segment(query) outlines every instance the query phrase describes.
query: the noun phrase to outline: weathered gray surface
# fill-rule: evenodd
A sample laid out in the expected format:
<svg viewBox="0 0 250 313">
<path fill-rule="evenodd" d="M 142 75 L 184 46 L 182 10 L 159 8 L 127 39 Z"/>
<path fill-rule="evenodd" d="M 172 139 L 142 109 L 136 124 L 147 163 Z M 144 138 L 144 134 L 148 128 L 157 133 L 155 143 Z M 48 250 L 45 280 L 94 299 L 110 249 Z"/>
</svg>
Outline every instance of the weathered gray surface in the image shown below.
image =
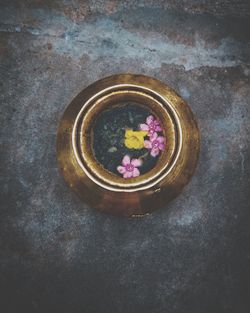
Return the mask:
<svg viewBox="0 0 250 313">
<path fill-rule="evenodd" d="M 0 286 L 0 312 L 18 312 L 145 313 L 250 313 L 250 240 L 249 189 L 249 122 L 250 74 L 249 1 L 148 1 L 91 1 L 1 1 L 0 17 L 1 137 Z M 63 110 L 75 95 L 90 83 L 105 76 L 122 72 L 140 73 L 156 77 L 176 89 L 189 103 L 198 120 L 202 140 L 200 162 L 194 178 L 181 195 L 166 208 L 142 219 L 131 220 L 104 215 L 88 208 L 67 187 L 57 169 L 55 149 L 56 129 Z"/>
</svg>

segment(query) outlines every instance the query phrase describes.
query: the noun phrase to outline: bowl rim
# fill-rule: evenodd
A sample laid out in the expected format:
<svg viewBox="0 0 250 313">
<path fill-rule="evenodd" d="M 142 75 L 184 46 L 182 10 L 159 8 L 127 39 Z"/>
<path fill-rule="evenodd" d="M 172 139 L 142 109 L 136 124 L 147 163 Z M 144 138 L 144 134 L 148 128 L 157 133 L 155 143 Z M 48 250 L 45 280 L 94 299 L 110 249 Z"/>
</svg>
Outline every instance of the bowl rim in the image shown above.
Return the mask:
<svg viewBox="0 0 250 313">
<path fill-rule="evenodd" d="M 122 191 L 133 192 L 150 188 L 155 185 L 171 172 L 177 161 L 181 151 L 182 145 L 182 128 L 177 113 L 168 101 L 158 93 L 147 87 L 134 84 L 115 84 L 103 89 L 91 97 L 84 103 L 75 120 L 72 133 L 72 145 L 75 156 L 78 163 L 81 168 L 90 179 L 100 186 L 109 190 L 120 192 Z M 174 149 L 173 154 L 170 159 L 164 151 L 160 157 L 161 162 L 157 162 L 161 166 L 156 166 L 147 173 L 137 178 L 126 180 L 117 176 L 113 175 L 106 170 L 102 170 L 102 168 L 95 159 L 87 140 L 88 136 L 86 130 L 93 121 L 95 113 L 97 109 L 102 112 L 103 97 L 115 96 L 116 93 L 122 93 L 124 101 L 128 99 L 130 95 L 135 92 L 138 92 L 137 96 L 142 98 L 149 97 L 154 101 L 155 108 L 162 114 L 161 119 L 171 119 L 175 133 L 174 139 L 171 137 L 172 145 L 174 141 Z M 170 121 L 167 125 L 161 123 L 165 134 L 167 130 L 164 128 L 170 125 Z M 92 114 L 92 119 L 88 116 Z M 149 109 L 153 110 L 152 105 Z"/>
<path fill-rule="evenodd" d="M 154 78 L 139 74 L 126 73 L 109 76 L 95 82 L 82 90 L 69 104 L 63 114 L 58 127 L 56 144 L 58 165 L 64 178 L 67 183 L 86 203 L 102 212 L 129 217 L 146 215 L 159 208 L 165 205 L 179 195 L 184 187 L 190 180 L 193 175 L 198 162 L 200 147 L 200 135 L 197 123 L 190 108 L 184 100 L 171 88 L 166 84 Z M 134 85 L 147 88 L 160 95 L 174 110 L 181 126 L 181 133 L 182 137 L 181 148 L 176 162 L 168 172 L 163 175 L 159 175 L 156 182 L 152 180 L 145 185 L 141 185 L 136 187 L 120 187 L 109 185 L 108 188 L 102 183 L 97 183 L 91 178 L 86 173 L 79 164 L 73 146 L 73 129 L 78 115 L 82 108 L 83 104 L 96 94 L 100 93 L 104 89 L 123 84 Z"/>
</svg>

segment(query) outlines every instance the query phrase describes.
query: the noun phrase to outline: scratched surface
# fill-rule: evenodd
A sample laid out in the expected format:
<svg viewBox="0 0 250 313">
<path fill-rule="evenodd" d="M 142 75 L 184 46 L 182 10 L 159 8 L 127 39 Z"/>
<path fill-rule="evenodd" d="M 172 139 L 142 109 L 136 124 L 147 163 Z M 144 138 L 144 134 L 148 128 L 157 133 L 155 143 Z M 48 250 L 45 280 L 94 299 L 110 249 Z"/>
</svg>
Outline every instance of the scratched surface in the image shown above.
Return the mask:
<svg viewBox="0 0 250 313">
<path fill-rule="evenodd" d="M 249 202 L 249 158 L 250 62 L 249 1 L 81 1 L 31 1 L 0 1 L 0 35 L 1 163 L 0 258 L 0 312 L 9 313 L 35 312 L 112 313 L 250 313 L 250 225 Z M 87 207 L 67 187 L 57 169 L 55 146 L 56 129 L 63 111 L 74 96 L 89 84 L 100 78 L 120 72 L 140 73 L 155 77 L 170 85 L 187 100 L 197 119 L 201 133 L 201 154 L 198 168 L 192 180 L 181 195 L 164 209 L 142 219 L 125 219 L 101 214 Z"/>
</svg>

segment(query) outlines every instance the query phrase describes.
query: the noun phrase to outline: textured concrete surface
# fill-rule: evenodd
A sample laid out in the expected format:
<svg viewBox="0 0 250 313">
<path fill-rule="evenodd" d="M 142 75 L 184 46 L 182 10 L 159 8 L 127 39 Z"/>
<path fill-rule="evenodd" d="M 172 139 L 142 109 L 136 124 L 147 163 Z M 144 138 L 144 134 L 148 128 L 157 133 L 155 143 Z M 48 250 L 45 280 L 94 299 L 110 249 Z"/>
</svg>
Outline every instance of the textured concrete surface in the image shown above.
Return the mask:
<svg viewBox="0 0 250 313">
<path fill-rule="evenodd" d="M 249 1 L 53 1 L 0 1 L 1 158 L 0 263 L 0 311 L 6 313 L 35 312 L 130 313 L 250 313 L 250 224 L 249 201 L 249 129 L 250 70 Z M 200 161 L 194 177 L 181 195 L 166 208 L 142 219 L 125 219 L 101 214 L 87 207 L 67 187 L 57 169 L 55 149 L 56 128 L 63 111 L 74 96 L 89 84 L 100 78 L 119 72 L 141 73 L 158 78 L 171 86 L 188 101 L 198 121 L 202 138 Z"/>
</svg>

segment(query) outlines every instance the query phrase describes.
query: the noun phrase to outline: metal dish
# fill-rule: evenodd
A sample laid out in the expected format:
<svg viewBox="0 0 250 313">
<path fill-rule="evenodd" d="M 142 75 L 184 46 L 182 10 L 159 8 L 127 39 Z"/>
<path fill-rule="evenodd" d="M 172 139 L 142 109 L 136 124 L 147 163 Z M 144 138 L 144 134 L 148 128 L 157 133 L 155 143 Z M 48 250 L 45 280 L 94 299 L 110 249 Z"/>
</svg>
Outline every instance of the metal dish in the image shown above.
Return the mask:
<svg viewBox="0 0 250 313">
<path fill-rule="evenodd" d="M 184 100 L 165 84 L 153 78 L 141 75 L 121 74 L 105 78 L 94 83 L 77 95 L 69 105 L 63 115 L 58 129 L 57 140 L 57 154 L 59 166 L 66 181 L 72 189 L 76 191 L 90 206 L 104 212 L 131 217 L 144 215 L 164 206 L 171 200 L 177 196 L 188 182 L 193 174 L 197 163 L 199 151 L 199 131 L 192 112 Z M 93 149 L 93 124 L 97 117 L 105 110 L 121 105 L 126 101 L 131 101 L 147 108 L 155 115 L 161 118 L 162 131 L 166 140 L 166 148 L 161 154 L 155 167 L 141 176 L 126 180 L 105 169 L 96 159 Z"/>
</svg>

